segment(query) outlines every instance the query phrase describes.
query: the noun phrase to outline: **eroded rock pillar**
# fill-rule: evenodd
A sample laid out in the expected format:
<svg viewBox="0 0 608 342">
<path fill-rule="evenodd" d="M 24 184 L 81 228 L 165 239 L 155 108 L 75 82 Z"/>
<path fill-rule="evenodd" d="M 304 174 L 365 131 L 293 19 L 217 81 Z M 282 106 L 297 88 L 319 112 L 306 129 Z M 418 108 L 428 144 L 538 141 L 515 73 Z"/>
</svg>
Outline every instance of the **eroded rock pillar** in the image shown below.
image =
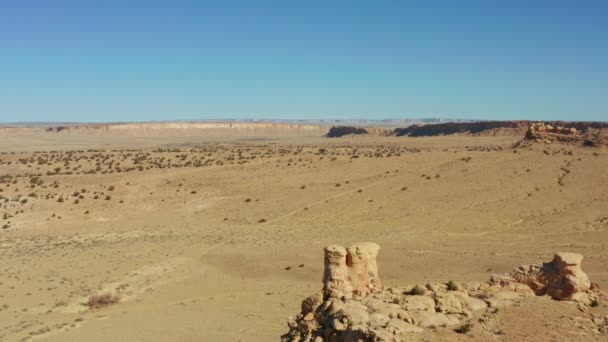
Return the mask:
<svg viewBox="0 0 608 342">
<path fill-rule="evenodd" d="M 349 271 L 349 276 L 352 287 L 353 294 L 356 296 L 365 296 L 370 293 L 378 292 L 382 290 L 381 283 L 378 274 L 378 269 L 376 259 L 380 247 L 376 244 L 371 242 L 364 242 L 355 244 L 347 248 L 347 264 Z"/>
<path fill-rule="evenodd" d="M 376 258 L 380 248 L 377 244 L 369 242 L 357 243 L 347 248 L 337 245 L 332 245 L 325 248 L 325 256 L 324 291 L 325 295 L 336 298 L 351 298 L 354 296 L 362 297 L 372 293 L 381 291 L 382 288 L 378 273 Z"/>
<path fill-rule="evenodd" d="M 340 297 L 345 296 L 349 299 L 352 295 L 352 287 L 349 280 L 347 264 L 346 263 L 347 251 L 344 247 L 337 245 L 330 245 L 324 249 L 324 276 L 323 281 L 324 285 L 323 290 L 326 295 L 333 297 Z"/>
</svg>

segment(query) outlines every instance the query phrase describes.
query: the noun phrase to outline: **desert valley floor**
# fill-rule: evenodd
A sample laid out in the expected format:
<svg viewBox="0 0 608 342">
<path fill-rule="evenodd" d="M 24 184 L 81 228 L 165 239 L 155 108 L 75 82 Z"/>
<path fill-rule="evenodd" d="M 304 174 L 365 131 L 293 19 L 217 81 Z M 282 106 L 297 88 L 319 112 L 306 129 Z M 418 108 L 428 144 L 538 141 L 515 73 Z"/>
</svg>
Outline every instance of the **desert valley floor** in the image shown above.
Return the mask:
<svg viewBox="0 0 608 342">
<path fill-rule="evenodd" d="M 287 330 L 286 319 L 299 311 L 301 300 L 320 289 L 323 272 L 323 247 L 333 243 L 345 245 L 359 241 L 373 241 L 382 246 L 377 260 L 385 286 L 443 281 L 486 281 L 491 273 L 507 272 L 518 265 L 550 260 L 556 250 L 584 254 L 583 269 L 604 289 L 608 287 L 608 151 L 604 148 L 587 148 L 556 144 L 512 148 L 521 137 L 390 137 L 298 138 L 207 140 L 193 137 L 131 138 L 80 137 L 58 134 L 51 136 L 18 134 L 2 136 L 0 148 L 0 340 L 5 341 L 277 341 Z M 474 329 L 467 335 L 456 334 L 452 329 L 440 328 L 411 336 L 412 340 L 600 341 L 607 337 L 580 328 L 579 319 L 589 318 L 592 313 L 606 315 L 605 303 L 581 313 L 575 305 L 538 297 L 526 304 L 498 311 L 499 334 Z M 114 293 L 120 301 L 97 309 L 85 305 L 90 295 Z"/>
</svg>

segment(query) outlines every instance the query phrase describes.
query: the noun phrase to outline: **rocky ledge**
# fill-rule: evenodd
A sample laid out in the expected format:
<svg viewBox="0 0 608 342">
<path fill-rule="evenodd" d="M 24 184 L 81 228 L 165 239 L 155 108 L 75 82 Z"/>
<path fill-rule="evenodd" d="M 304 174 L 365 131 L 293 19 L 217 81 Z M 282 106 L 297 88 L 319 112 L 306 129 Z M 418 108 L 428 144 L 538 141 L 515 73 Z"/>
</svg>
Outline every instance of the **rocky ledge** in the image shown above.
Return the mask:
<svg viewBox="0 0 608 342">
<path fill-rule="evenodd" d="M 347 248 L 337 245 L 325 247 L 325 268 L 323 280 L 323 290 L 303 300 L 300 314 L 288 321 L 289 331 L 281 337 L 282 341 L 311 341 L 315 342 L 332 341 L 362 342 L 371 341 L 405 341 L 408 334 L 423 332 L 424 328 L 454 326 L 459 330 L 467 329 L 474 316 L 484 320 L 499 308 L 521 303 L 532 296 L 548 295 L 556 300 L 574 301 L 583 310 L 598 303 L 600 292 L 598 286 L 591 282 L 581 267 L 583 255 L 561 252 L 555 253 L 552 261 L 546 263 L 520 266 L 508 274 L 494 275 L 485 283 L 476 282 L 460 283 L 453 282 L 389 288 L 383 289 L 378 273 L 376 257 L 380 248 L 376 243 L 367 242 L 355 244 Z M 608 333 L 608 317 L 598 320 L 597 333 Z"/>
<path fill-rule="evenodd" d="M 606 145 L 607 141 L 605 129 L 595 129 L 590 127 L 583 131 L 581 131 L 574 127 L 556 126 L 540 122 L 538 123 L 533 123 L 529 126 L 525 136 L 525 140 L 549 144 L 556 142 L 593 147 L 598 147 Z"/>
</svg>

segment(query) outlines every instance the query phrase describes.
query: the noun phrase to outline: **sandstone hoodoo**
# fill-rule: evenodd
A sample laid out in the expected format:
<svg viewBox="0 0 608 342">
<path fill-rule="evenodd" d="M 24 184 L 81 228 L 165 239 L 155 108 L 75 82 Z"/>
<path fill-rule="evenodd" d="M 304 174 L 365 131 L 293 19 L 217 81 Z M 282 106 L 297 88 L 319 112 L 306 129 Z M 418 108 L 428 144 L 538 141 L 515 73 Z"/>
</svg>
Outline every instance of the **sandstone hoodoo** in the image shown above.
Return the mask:
<svg viewBox="0 0 608 342">
<path fill-rule="evenodd" d="M 332 245 L 325 248 L 324 295 L 336 298 L 348 298 L 365 296 L 369 294 L 381 291 L 382 287 L 379 279 L 376 258 L 380 247 L 374 243 L 369 242 L 355 244 L 347 248 L 337 245 Z"/>
<path fill-rule="evenodd" d="M 383 289 L 379 278 L 376 257 L 380 248 L 376 243 L 366 242 L 355 244 L 347 248 L 337 245 L 325 247 L 325 267 L 322 291 L 305 299 L 301 306 L 301 313 L 288 321 L 289 332 L 281 337 L 283 342 L 292 341 L 350 341 L 354 342 L 379 341 L 406 341 L 408 335 L 423 332 L 425 328 L 438 327 L 457 327 L 453 333 L 468 331 L 474 322 L 482 325 L 491 319 L 498 309 L 516 304 L 523 305 L 526 299 L 539 295 L 548 295 L 557 300 L 576 301 L 583 309 L 597 302 L 600 294 L 598 286 L 592 283 L 581 267 L 582 255 L 562 252 L 555 253 L 553 260 L 547 263 L 521 266 L 510 273 L 502 275 L 493 275 L 487 283 L 474 282 L 462 283 L 452 282 L 389 288 Z"/>
</svg>

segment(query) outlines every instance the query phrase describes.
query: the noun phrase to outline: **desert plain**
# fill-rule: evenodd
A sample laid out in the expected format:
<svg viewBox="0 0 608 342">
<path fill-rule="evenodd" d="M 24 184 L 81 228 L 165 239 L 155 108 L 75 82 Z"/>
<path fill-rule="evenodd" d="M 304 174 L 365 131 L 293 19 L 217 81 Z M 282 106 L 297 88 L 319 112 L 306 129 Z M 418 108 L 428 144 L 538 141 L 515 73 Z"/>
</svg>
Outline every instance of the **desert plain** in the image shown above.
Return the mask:
<svg viewBox="0 0 608 342">
<path fill-rule="evenodd" d="M 299 312 L 301 300 L 321 289 L 324 246 L 371 240 L 381 246 L 378 258 L 379 273 L 385 286 L 448 281 L 486 281 L 492 273 L 510 272 L 516 265 L 548 261 L 556 251 L 584 254 L 583 269 L 602 289 L 608 288 L 608 150 L 555 143 L 516 146 L 522 135 L 413 137 L 351 136 L 329 139 L 313 128 L 291 134 L 289 129 L 265 135 L 256 131 L 230 135 L 217 135 L 138 133 L 54 132 L 21 128 L 0 130 L 0 341 L 277 341 L 287 330 L 287 318 Z M 432 328 L 408 337 L 413 341 L 603 341 L 608 336 L 593 330 L 586 322 L 607 315 L 606 302 L 582 311 L 576 304 L 540 297 L 497 311 L 490 330 L 474 326 L 468 334 L 456 334 L 452 328 Z M 91 295 L 111 295 L 112 303 L 98 306 L 90 302 Z"/>
</svg>

